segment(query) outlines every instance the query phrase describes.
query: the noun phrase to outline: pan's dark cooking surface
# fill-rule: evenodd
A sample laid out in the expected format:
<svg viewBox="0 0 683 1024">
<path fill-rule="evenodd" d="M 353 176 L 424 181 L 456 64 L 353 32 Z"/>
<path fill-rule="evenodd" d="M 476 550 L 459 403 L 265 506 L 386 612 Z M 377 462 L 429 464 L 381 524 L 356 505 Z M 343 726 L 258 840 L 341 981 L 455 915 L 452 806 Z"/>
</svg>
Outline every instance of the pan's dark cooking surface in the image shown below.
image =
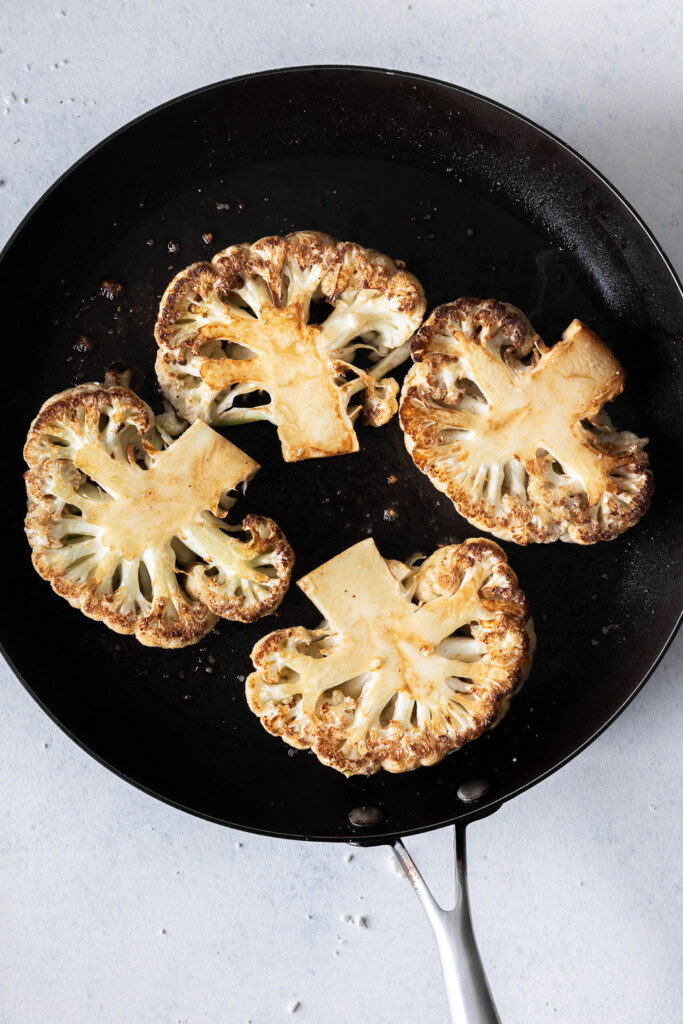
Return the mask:
<svg viewBox="0 0 683 1024">
<path fill-rule="evenodd" d="M 477 809 L 486 810 L 546 774 L 587 742 L 617 713 L 651 671 L 677 624 L 681 608 L 683 510 L 676 472 L 681 468 L 681 344 L 683 309 L 680 289 L 661 252 L 632 211 L 581 159 L 541 129 L 481 97 L 422 78 L 360 69 L 323 68 L 269 73 L 220 84 L 178 100 L 133 123 L 92 152 L 51 191 L 16 233 L 0 265 L 6 361 L 12 377 L 4 395 L 5 591 L 1 636 L 7 655 L 33 694 L 63 727 L 98 758 L 144 789 L 189 810 L 239 827 L 295 837 L 369 839 L 432 828 L 473 812 L 456 795 L 461 783 L 479 777 L 490 784 Z M 526 311 L 545 340 L 552 343 L 575 316 L 601 334 L 629 372 L 625 395 L 611 408 L 616 424 L 648 436 L 657 489 L 652 507 L 640 524 L 612 543 L 583 548 L 573 545 L 503 546 L 533 606 L 539 642 L 533 672 L 502 725 L 435 767 L 397 776 L 346 779 L 266 733 L 244 703 L 243 683 L 253 642 L 275 627 L 318 622 L 318 613 L 293 586 L 278 615 L 249 626 L 223 621 L 200 645 L 180 651 L 149 650 L 70 609 L 32 569 L 23 532 L 22 442 L 43 399 L 79 381 L 99 379 L 114 362 L 135 368 L 133 386 L 159 410 L 153 330 L 159 296 L 175 271 L 230 244 L 307 227 L 402 258 L 424 284 L 429 308 L 464 294 L 508 300 Z M 396 418 L 384 429 L 359 428 L 360 454 L 284 465 L 274 429 L 268 423 L 231 429 L 230 438 L 263 465 L 232 516 L 252 511 L 274 517 L 297 552 L 296 578 L 370 533 L 385 556 L 401 558 L 477 534 L 410 462 Z M 361 804 L 380 809 L 381 821 L 364 829 L 351 826 L 347 814 Z M 112 299 L 100 291 L 106 279 L 123 287 Z"/>
</svg>

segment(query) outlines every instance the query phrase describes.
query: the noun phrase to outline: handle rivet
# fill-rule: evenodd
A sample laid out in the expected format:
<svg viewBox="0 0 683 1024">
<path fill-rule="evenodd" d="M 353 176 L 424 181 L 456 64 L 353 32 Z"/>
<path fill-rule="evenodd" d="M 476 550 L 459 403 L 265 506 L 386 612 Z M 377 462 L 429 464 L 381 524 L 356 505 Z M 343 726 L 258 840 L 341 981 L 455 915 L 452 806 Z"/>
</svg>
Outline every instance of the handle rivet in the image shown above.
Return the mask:
<svg viewBox="0 0 683 1024">
<path fill-rule="evenodd" d="M 481 798 L 489 789 L 490 785 L 486 780 L 478 779 L 472 779 L 461 784 L 457 791 L 457 798 L 463 802 L 468 803 L 473 802 Z"/>
<path fill-rule="evenodd" d="M 351 824 L 356 827 L 367 827 L 378 823 L 382 818 L 382 812 L 378 807 L 368 806 L 360 806 L 351 810 L 347 816 Z"/>
</svg>

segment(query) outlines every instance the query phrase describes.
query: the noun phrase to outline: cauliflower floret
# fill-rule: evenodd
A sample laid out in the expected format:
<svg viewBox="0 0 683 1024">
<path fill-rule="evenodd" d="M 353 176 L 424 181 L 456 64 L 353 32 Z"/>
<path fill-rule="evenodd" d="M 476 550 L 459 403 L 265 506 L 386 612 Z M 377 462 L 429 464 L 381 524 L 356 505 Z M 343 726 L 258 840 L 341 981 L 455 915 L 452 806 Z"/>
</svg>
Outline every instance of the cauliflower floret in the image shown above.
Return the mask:
<svg viewBox="0 0 683 1024">
<path fill-rule="evenodd" d="M 464 298 L 436 309 L 415 337 L 412 347 L 414 363 L 404 382 L 399 416 L 407 448 L 416 464 L 467 520 L 501 538 L 523 544 L 561 540 L 584 544 L 610 540 L 637 522 L 649 506 L 654 486 L 644 447 L 648 440 L 614 428 L 602 407 L 622 392 L 626 374 L 612 353 L 590 329 L 575 319 L 552 348 L 547 348 L 518 308 L 492 300 Z"/>
<path fill-rule="evenodd" d="M 156 367 L 162 391 L 183 418 L 222 425 L 241 424 L 264 418 L 277 425 L 284 459 L 288 462 L 358 451 L 359 446 L 354 427 L 356 417 L 375 427 L 386 423 L 397 410 L 397 383 L 383 376 L 409 357 L 409 339 L 419 325 L 426 305 L 418 280 L 380 253 L 315 232 L 299 232 L 283 237 L 267 237 L 251 245 L 235 245 L 217 254 L 210 263 L 195 263 L 176 276 L 162 298 L 155 334 L 159 348 Z M 323 323 L 308 323 L 312 300 L 325 300 L 332 309 Z M 360 350 L 366 353 L 371 369 L 353 365 Z M 244 404 L 254 393 L 271 399 L 257 406 Z M 360 391 L 360 403 L 350 404 Z"/>
<path fill-rule="evenodd" d="M 250 623 L 276 608 L 288 588 L 294 554 L 278 526 L 269 519 L 250 514 L 241 525 L 245 540 L 231 535 L 241 529 L 223 521 L 234 501 L 228 493 L 258 472 L 257 463 L 202 422 L 194 423 L 175 443 L 158 427 L 151 409 L 129 389 L 106 378 L 104 385 L 95 383 L 72 388 L 47 400 L 31 427 L 23 454 L 30 468 L 25 477 L 29 500 L 26 530 L 36 571 L 75 607 L 118 632 L 135 635 L 145 645 L 175 648 L 196 642 L 213 628 L 219 616 Z"/>
<path fill-rule="evenodd" d="M 255 669 L 246 682 L 248 704 L 267 730 L 297 748 L 311 748 L 323 763 L 347 775 L 376 773 L 380 768 L 400 772 L 435 763 L 497 723 L 528 674 L 536 641 L 527 603 L 500 547 L 489 540 L 475 539 L 440 549 L 419 566 L 382 559 L 372 538 L 352 546 L 299 581 L 299 586 L 323 613 L 326 622 L 313 632 L 298 626 L 264 636 L 251 653 Z"/>
</svg>

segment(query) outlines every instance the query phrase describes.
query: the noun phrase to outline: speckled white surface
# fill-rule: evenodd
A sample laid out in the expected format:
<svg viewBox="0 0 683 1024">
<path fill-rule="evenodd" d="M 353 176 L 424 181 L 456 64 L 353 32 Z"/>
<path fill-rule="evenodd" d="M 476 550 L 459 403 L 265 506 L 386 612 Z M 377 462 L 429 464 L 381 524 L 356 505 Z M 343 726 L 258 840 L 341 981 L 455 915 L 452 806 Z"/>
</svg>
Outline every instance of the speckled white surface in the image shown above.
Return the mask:
<svg viewBox="0 0 683 1024">
<path fill-rule="evenodd" d="M 0 669 L 0 1020 L 3 1024 L 266 1023 L 292 1019 L 330 1024 L 436 1024 L 447 1019 L 434 943 L 420 908 L 385 848 L 352 853 L 344 846 L 294 844 L 234 833 L 184 815 L 136 791 L 86 756 L 47 719 L 3 665 Z M 544 1 L 349 0 L 343 5 L 303 0 L 87 3 L 83 0 L 4 0 L 0 14 L 0 242 L 62 170 L 108 133 L 150 107 L 187 90 L 234 74 L 308 62 L 346 62 L 400 68 L 445 78 L 503 101 L 560 135 L 600 168 L 639 210 L 678 268 L 683 269 L 679 219 L 681 179 L 681 5 L 673 0 L 631 6 L 612 0 L 570 0 L 560 9 Z M 595 1022 L 602 1024 L 681 1024 L 683 996 L 680 979 L 680 685 L 683 643 L 680 637 L 642 694 L 609 731 L 566 769 L 470 830 L 471 889 L 477 934 L 504 1024 Z M 444 831 L 408 843 L 438 893 L 448 892 L 451 835 Z M 363 914 L 367 929 L 342 919 Z"/>
</svg>

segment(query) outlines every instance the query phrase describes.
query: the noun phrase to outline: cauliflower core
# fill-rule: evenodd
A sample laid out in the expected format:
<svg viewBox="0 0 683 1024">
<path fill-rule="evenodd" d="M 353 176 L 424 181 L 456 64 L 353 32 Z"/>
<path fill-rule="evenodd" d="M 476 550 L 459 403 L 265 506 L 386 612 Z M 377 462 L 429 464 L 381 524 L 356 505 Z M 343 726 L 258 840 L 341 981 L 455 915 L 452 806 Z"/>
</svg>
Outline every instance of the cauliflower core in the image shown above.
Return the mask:
<svg viewBox="0 0 683 1024">
<path fill-rule="evenodd" d="M 175 277 L 162 298 L 155 334 L 159 348 L 156 369 L 164 394 L 184 418 L 225 425 L 265 419 L 277 425 L 284 459 L 289 462 L 357 451 L 359 446 L 353 423 L 359 413 L 363 421 L 379 427 L 397 412 L 397 382 L 382 376 L 409 357 L 408 340 L 419 325 L 426 305 L 419 281 L 380 253 L 315 232 L 300 232 L 284 237 L 267 237 L 251 245 L 235 245 L 217 254 L 210 263 L 195 263 Z M 309 323 L 311 301 L 324 299 L 332 308 L 324 323 Z M 270 402 L 244 406 L 245 396 L 267 392 Z M 365 351 L 372 369 L 366 370 L 352 364 L 360 351 Z M 353 407 L 350 400 L 360 392 L 360 402 Z"/>
<path fill-rule="evenodd" d="M 270 633 L 256 645 L 251 655 L 255 669 L 246 682 L 248 704 L 268 731 L 298 748 L 311 748 L 322 762 L 348 775 L 376 773 L 380 768 L 400 772 L 435 763 L 497 723 L 507 709 L 510 698 L 529 674 L 535 637 L 527 603 L 501 549 L 493 542 L 479 538 L 439 549 L 418 568 L 383 559 L 371 538 L 351 547 L 299 581 L 299 586 L 323 613 L 326 621 L 316 630 L 295 627 Z"/>
<path fill-rule="evenodd" d="M 173 443 L 156 422 L 151 409 L 129 389 L 106 379 L 104 384 L 86 384 L 58 394 L 46 402 L 31 427 L 24 452 L 29 469 L 25 476 L 29 499 L 26 529 L 36 570 L 61 595 L 91 618 L 101 620 L 117 632 L 135 635 L 145 645 L 175 648 L 196 642 L 214 627 L 218 616 L 249 622 L 277 608 L 288 587 L 294 554 L 274 521 L 252 514 L 242 524 L 244 539 L 230 535 L 241 530 L 223 521 L 234 500 L 226 495 L 259 471 L 257 463 L 202 422 L 195 424 Z"/>
<path fill-rule="evenodd" d="M 415 337 L 412 347 L 414 363 L 405 380 L 399 416 L 407 447 L 416 465 L 447 495 L 464 518 L 499 537 L 522 544 L 560 540 L 586 544 L 612 539 L 635 523 L 649 506 L 654 484 L 642 438 L 615 429 L 602 407 L 622 391 L 626 374 L 612 353 L 592 331 L 575 319 L 552 348 L 547 348 L 518 308 L 494 301 L 464 298 L 436 309 Z"/>
</svg>

